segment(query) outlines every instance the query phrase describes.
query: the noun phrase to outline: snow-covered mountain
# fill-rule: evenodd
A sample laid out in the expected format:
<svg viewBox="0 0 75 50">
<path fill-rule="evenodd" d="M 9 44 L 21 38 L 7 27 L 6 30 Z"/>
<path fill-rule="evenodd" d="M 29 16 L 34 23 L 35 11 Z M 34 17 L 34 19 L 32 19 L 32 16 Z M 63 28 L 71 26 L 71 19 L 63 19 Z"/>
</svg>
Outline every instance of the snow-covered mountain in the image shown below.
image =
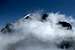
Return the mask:
<svg viewBox="0 0 75 50">
<path fill-rule="evenodd" d="M 75 46 L 75 20 L 71 17 L 65 17 L 67 16 L 62 14 L 56 13 L 48 13 L 50 12 L 46 13 L 41 13 L 37 12 L 35 13 L 31 13 L 20 19 L 13 23 L 6 24 L 6 25 L 5 27 L 1 29 L 0 36 L 0 45 L 1 43 L 0 48 L 0 50 L 74 50 Z"/>
</svg>

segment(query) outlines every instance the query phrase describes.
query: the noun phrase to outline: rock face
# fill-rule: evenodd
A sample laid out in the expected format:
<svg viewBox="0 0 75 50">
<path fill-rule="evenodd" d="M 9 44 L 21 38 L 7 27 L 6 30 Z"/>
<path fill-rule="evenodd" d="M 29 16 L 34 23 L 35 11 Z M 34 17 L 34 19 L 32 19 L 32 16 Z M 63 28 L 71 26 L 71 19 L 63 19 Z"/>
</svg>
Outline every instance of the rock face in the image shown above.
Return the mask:
<svg viewBox="0 0 75 50">
<path fill-rule="evenodd" d="M 48 14 L 43 14 L 42 16 L 42 20 L 46 20 L 46 19 L 48 16 Z"/>
<path fill-rule="evenodd" d="M 2 31 L 0 32 L 7 33 L 12 32 L 12 27 L 11 29 L 12 24 L 6 24 L 6 26 L 0 30 Z"/>
<path fill-rule="evenodd" d="M 67 30 L 71 30 L 72 28 L 71 24 L 64 21 L 60 21 L 57 23 L 63 26 L 61 27 L 67 27 Z"/>
</svg>

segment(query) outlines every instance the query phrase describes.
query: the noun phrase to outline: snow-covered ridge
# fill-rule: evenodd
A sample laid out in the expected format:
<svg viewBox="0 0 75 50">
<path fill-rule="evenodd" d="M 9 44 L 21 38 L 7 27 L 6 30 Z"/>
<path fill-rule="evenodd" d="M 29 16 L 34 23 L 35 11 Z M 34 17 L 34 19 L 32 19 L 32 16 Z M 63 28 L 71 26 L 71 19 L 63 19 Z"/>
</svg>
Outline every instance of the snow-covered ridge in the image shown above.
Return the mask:
<svg viewBox="0 0 75 50">
<path fill-rule="evenodd" d="M 65 49 L 73 50 L 75 47 L 74 43 L 75 45 L 75 20 L 70 16 L 71 17 L 66 17 L 66 15 L 57 13 L 51 13 L 47 12 L 49 13 L 40 13 L 42 14 L 38 13 L 31 13 L 20 19 L 14 23 L 8 24 L 2 29 L 1 28 L 0 37 L 0 45 L 1 43 L 0 48 L 0 50 L 63 50 L 61 49 L 67 50 Z M 69 43 L 67 44 L 69 45 L 70 42 L 72 45 L 68 46 L 65 44 Z M 62 45 L 61 43 L 63 42 L 64 44 Z"/>
</svg>

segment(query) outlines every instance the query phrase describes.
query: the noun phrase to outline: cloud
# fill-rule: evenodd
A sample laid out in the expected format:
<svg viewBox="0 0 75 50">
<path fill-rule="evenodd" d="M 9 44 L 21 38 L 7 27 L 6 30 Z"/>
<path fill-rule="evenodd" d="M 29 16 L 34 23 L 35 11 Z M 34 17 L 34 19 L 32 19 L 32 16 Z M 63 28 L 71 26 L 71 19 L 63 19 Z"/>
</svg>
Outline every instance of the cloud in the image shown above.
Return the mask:
<svg viewBox="0 0 75 50">
<path fill-rule="evenodd" d="M 75 21 L 71 16 L 69 17 L 65 16 L 67 15 L 56 13 L 49 13 L 49 12 L 45 14 L 46 13 L 40 13 L 36 12 L 38 13 L 31 13 L 27 15 L 23 18 L 20 19 L 13 23 L 12 22 L 10 26 L 9 23 L 7 27 L 7 24 L 0 33 L 0 50 L 62 50 L 62 49 L 57 47 L 57 44 L 60 44 L 61 41 L 66 40 L 69 38 L 70 39 L 74 41 L 75 35 Z M 66 29 L 70 26 L 66 26 L 69 24 L 71 27 L 72 25 L 72 29 L 68 30 L 70 29 Z M 60 21 L 65 23 L 62 25 L 62 23 L 60 24 L 56 24 Z M 66 25 L 64 28 L 63 25 Z M 9 31 L 10 30 L 12 31 Z"/>
</svg>

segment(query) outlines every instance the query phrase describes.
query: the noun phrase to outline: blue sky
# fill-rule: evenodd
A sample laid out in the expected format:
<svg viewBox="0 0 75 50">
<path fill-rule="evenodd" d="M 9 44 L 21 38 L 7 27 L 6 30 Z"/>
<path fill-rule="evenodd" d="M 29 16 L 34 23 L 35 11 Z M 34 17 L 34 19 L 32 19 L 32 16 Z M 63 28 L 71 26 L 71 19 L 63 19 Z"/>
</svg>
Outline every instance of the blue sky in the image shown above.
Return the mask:
<svg viewBox="0 0 75 50">
<path fill-rule="evenodd" d="M 63 14 L 75 16 L 75 0 L 0 0 L 0 25 L 3 25 L 9 22 L 14 21 L 24 16 L 24 14 L 26 14 L 30 12 L 31 11 L 38 10 L 42 9 L 47 10 L 51 12 L 56 12 L 60 11 L 60 13 L 64 13 Z"/>
</svg>

